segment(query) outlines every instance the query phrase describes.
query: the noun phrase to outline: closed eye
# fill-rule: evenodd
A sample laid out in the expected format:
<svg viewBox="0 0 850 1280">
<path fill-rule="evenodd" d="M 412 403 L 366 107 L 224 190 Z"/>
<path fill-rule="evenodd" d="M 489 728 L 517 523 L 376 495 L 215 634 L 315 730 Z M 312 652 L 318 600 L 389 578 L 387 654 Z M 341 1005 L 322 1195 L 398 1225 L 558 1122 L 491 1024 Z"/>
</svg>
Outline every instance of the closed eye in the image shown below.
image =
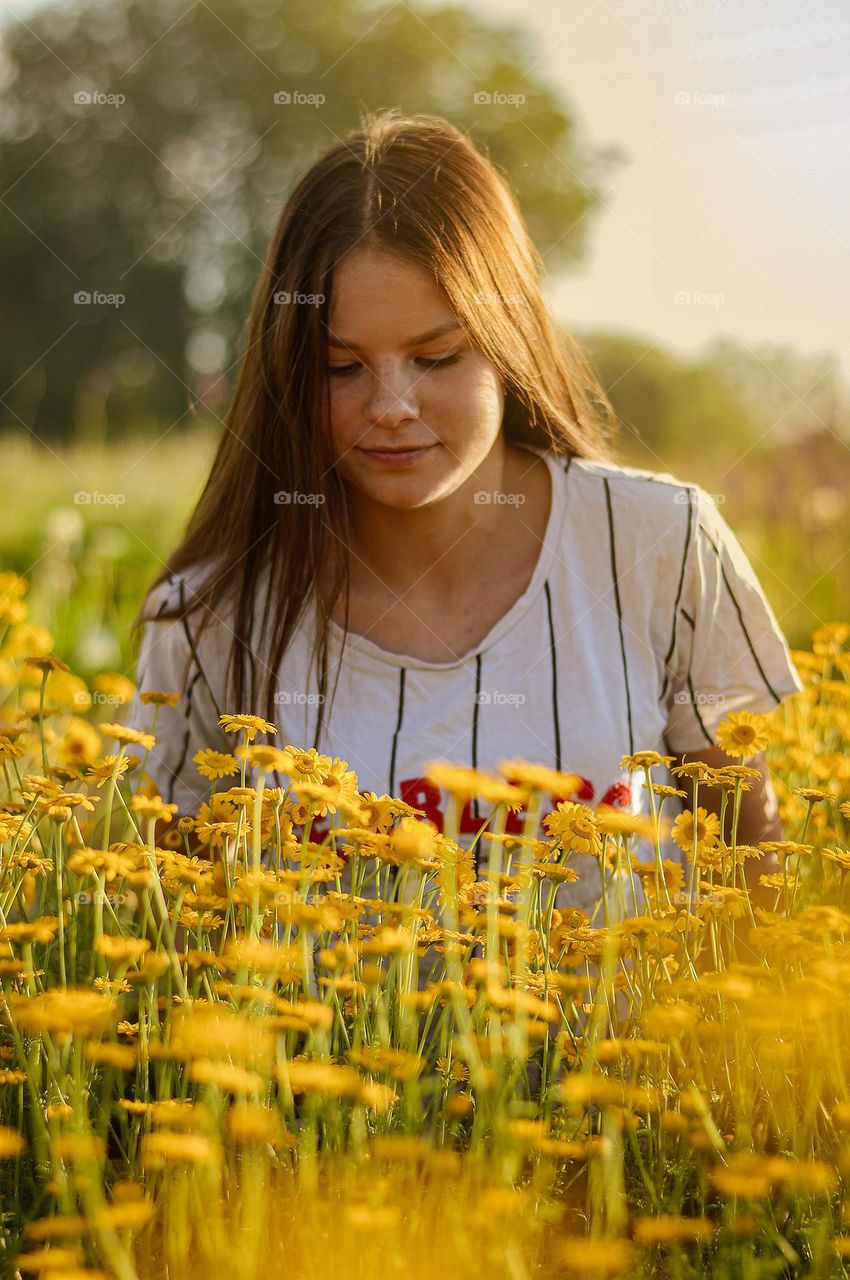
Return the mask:
<svg viewBox="0 0 850 1280">
<path fill-rule="evenodd" d="M 461 353 L 456 353 L 443 358 L 430 359 L 423 357 L 416 358 L 418 363 L 428 369 L 433 369 L 448 366 L 457 363 L 461 358 Z M 333 376 L 344 376 L 350 374 L 361 366 L 355 363 L 344 366 L 330 366 L 329 371 Z"/>
</svg>

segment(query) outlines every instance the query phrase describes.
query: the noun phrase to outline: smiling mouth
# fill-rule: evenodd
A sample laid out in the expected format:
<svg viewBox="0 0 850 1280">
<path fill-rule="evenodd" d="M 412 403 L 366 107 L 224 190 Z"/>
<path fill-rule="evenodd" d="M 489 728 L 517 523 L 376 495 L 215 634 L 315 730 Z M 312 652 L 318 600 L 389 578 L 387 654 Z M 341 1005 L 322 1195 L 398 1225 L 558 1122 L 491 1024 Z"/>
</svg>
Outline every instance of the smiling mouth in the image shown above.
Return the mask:
<svg viewBox="0 0 850 1280">
<path fill-rule="evenodd" d="M 398 454 L 404 454 L 418 452 L 434 447 L 434 444 L 424 444 L 401 447 L 396 447 L 384 449 L 373 449 L 361 447 L 362 451 L 368 453 L 375 453 L 384 456 L 388 456 Z"/>
</svg>

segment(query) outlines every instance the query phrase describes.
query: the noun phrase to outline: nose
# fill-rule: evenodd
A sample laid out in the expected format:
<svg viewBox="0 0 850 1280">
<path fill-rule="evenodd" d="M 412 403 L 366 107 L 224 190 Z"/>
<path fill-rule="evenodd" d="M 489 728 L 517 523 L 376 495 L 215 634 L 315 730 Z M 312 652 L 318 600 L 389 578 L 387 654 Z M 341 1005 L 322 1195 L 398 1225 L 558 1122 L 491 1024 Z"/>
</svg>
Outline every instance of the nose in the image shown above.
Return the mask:
<svg viewBox="0 0 850 1280">
<path fill-rule="evenodd" d="M 417 375 L 396 362 L 385 362 L 378 366 L 370 373 L 365 415 L 370 423 L 390 428 L 411 419 L 419 418 L 419 403 L 416 389 Z"/>
</svg>

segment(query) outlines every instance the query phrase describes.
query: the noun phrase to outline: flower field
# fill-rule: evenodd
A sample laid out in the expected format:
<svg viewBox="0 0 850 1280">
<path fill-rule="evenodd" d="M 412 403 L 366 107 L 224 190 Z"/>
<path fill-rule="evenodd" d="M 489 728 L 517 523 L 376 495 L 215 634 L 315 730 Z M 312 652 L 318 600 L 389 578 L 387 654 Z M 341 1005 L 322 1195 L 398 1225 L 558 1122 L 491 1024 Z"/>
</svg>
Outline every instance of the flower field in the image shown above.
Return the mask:
<svg viewBox="0 0 850 1280">
<path fill-rule="evenodd" d="M 641 750 L 624 761 L 650 791 L 652 818 L 563 801 L 543 822 L 549 839 L 535 839 L 544 795 L 571 793 L 571 777 L 522 761 L 504 761 L 499 776 L 435 764 L 430 775 L 460 805 L 477 795 L 488 818 L 468 849 L 396 798 L 362 793 L 347 763 L 295 745 L 257 742 L 274 728 L 245 710 L 221 717 L 233 752 L 198 751 L 194 764 L 211 788 L 197 815 L 178 815 L 143 776 L 159 711 L 177 692 L 148 692 L 149 732 L 127 729 L 119 713 L 135 690 L 117 671 L 85 681 L 54 655 L 55 636 L 28 617 L 26 579 L 0 574 L 0 985 L 0 1275 L 58 1280 L 229 1277 L 444 1277 L 843 1276 L 850 1253 L 850 830 L 850 624 L 821 625 L 794 658 L 806 688 L 770 716 L 730 715 L 718 734 L 729 765 L 683 764 L 677 778 L 720 792 L 733 820 L 729 845 L 706 813 L 669 820 L 657 753 Z M 764 742 L 787 840 L 752 847 L 736 843 L 734 819 Z M 600 923 L 554 901 L 557 889 L 581 877 L 599 884 Z M 771 906 L 755 906 L 743 884 L 745 862 L 776 853 L 782 871 L 763 877 Z M 667 833 L 689 857 L 689 872 L 660 853 Z M 507 810 L 525 811 L 525 836 L 505 834 Z M 333 814 L 334 825 L 324 841 L 310 839 L 313 820 Z M 633 852 L 636 837 L 657 850 L 648 862 Z M 641 914 L 626 910 L 625 884 L 635 892 Z"/>
</svg>

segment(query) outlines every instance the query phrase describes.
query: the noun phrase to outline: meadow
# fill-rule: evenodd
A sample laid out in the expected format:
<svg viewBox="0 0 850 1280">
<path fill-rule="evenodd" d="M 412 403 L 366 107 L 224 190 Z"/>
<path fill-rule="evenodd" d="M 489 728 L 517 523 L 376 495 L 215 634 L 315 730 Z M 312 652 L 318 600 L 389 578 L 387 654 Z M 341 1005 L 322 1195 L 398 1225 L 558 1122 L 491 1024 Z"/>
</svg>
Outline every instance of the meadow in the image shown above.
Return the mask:
<svg viewBox="0 0 850 1280">
<path fill-rule="evenodd" d="M 651 819 L 564 801 L 545 818 L 546 840 L 534 838 L 545 795 L 569 795 L 575 780 L 529 762 L 505 761 L 495 775 L 435 764 L 431 776 L 461 804 L 478 796 L 486 874 L 476 877 L 474 854 L 395 798 L 362 793 L 348 765 L 295 744 L 257 742 L 270 726 L 244 707 L 222 717 L 231 751 L 199 750 L 193 765 L 209 783 L 209 799 L 194 815 L 178 815 L 143 780 L 160 710 L 176 691 L 150 691 L 148 731 L 121 724 L 134 687 L 124 630 L 144 582 L 178 530 L 205 463 L 201 437 L 180 474 L 183 498 L 152 484 L 129 451 L 100 474 L 71 458 L 17 502 L 32 502 L 32 529 L 0 529 L 10 562 L 0 574 L 0 987 L 0 1274 L 81 1280 L 259 1276 L 273 1270 L 296 1277 L 465 1276 L 479 1269 L 500 1280 L 563 1276 L 844 1276 L 850 1251 L 850 901 L 850 623 L 821 621 L 792 653 L 806 688 L 770 716 L 729 716 L 720 730 L 728 765 L 685 764 L 676 781 L 719 790 L 733 821 L 728 845 L 704 810 L 668 823 L 657 753 L 639 750 L 624 763 L 650 791 Z M 753 846 L 737 843 L 736 812 L 763 749 L 774 781 L 786 840 Z M 557 886 L 590 876 L 599 887 L 602 924 L 554 903 Z M 755 907 L 743 885 L 746 861 L 775 851 L 783 870 L 763 879 L 772 905 Z M 63 484 L 72 492 L 126 493 L 123 504 L 68 501 L 65 532 L 56 517 Z M 504 834 L 509 808 L 528 813 L 522 837 Z M 691 870 L 660 855 L 668 828 Z M 324 841 L 310 838 L 315 818 L 335 817 Z M 640 836 L 656 854 L 641 862 L 631 845 Z M 624 907 L 630 882 L 641 914 Z M 266 785 L 276 769 L 288 786 Z"/>
</svg>

